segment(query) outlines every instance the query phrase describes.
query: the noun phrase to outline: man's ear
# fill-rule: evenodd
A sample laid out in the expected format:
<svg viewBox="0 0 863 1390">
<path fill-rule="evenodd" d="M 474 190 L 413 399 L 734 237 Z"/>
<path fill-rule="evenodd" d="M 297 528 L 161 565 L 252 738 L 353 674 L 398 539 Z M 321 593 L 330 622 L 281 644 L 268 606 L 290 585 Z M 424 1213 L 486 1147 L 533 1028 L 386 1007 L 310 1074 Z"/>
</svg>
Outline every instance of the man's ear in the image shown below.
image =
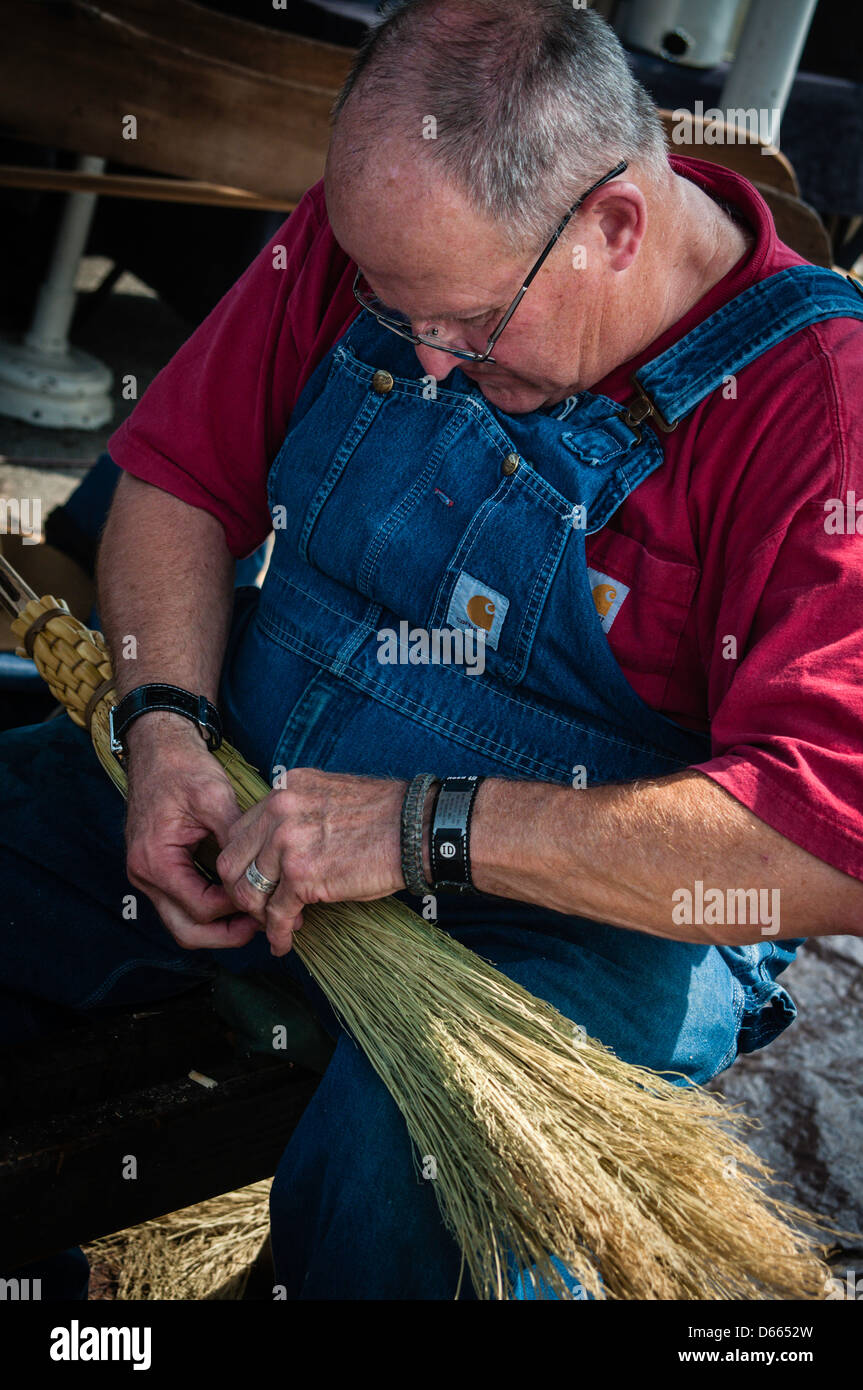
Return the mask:
<svg viewBox="0 0 863 1390">
<path fill-rule="evenodd" d="M 597 191 L 587 204 L 587 210 L 600 234 L 602 252 L 610 269 L 620 271 L 627 269 L 636 258 L 647 228 L 647 205 L 643 194 L 636 184 L 616 182 Z"/>
</svg>

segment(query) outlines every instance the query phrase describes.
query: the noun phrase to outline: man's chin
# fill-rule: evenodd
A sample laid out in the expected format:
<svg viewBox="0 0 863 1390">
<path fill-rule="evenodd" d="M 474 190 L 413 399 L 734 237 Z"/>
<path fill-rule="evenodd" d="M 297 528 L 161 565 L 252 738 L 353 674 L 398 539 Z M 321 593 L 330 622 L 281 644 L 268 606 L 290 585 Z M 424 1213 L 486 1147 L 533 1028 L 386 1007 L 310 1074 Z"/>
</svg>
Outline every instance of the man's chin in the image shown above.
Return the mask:
<svg viewBox="0 0 863 1390">
<path fill-rule="evenodd" d="M 490 404 L 510 414 L 528 413 L 538 409 L 545 403 L 545 396 L 540 390 L 515 382 L 511 383 L 477 379 L 476 383 L 479 387 L 481 392 Z"/>
</svg>

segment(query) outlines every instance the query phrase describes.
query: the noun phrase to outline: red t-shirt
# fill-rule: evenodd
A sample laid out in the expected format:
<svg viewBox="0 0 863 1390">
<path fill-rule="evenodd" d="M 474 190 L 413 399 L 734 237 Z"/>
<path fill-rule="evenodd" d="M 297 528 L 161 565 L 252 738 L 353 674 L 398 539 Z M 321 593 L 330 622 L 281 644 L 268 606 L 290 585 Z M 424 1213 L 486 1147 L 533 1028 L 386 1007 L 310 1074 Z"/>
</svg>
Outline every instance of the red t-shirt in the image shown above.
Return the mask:
<svg viewBox="0 0 863 1390">
<path fill-rule="evenodd" d="M 839 319 L 808 327 L 766 353 L 703 402 L 664 442 L 666 463 L 638 486 L 601 531 L 587 538 L 589 566 L 628 590 L 608 629 L 608 641 L 628 680 L 646 703 L 686 726 L 711 730 L 713 757 L 699 768 L 775 829 L 822 860 L 863 880 L 863 540 L 846 522 L 844 534 L 832 517 L 858 515 L 863 534 L 863 322 Z M 117 465 L 219 518 L 234 555 L 249 554 L 272 529 L 266 494 L 266 475 L 288 429 L 292 409 L 313 369 L 358 313 L 351 287 L 355 266 L 336 243 L 327 219 L 322 183 L 316 184 L 237 283 L 158 376 L 108 446 Z M 621 403 L 631 399 L 630 374 L 753 283 L 803 259 L 778 240 L 769 210 L 752 185 L 732 172 L 702 161 L 674 156 L 673 167 L 719 200 L 732 205 L 756 234 L 752 250 L 669 331 L 593 388 Z"/>
</svg>

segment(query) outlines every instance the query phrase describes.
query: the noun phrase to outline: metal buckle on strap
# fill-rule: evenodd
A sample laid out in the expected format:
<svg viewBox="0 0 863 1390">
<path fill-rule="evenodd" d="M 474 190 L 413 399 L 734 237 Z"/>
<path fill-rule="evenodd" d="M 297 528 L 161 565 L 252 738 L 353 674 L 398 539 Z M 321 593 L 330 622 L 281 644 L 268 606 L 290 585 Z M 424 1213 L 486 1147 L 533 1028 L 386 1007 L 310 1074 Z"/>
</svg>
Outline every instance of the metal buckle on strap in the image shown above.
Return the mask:
<svg viewBox="0 0 863 1390">
<path fill-rule="evenodd" d="M 110 750 L 119 761 L 122 761 L 124 751 L 122 743 L 115 733 L 114 720 L 114 716 L 117 705 L 113 705 L 109 711 L 109 742 Z"/>
<path fill-rule="evenodd" d="M 640 443 L 642 438 L 641 426 L 649 417 L 658 429 L 664 433 L 670 433 L 678 427 L 679 420 L 669 423 L 658 409 L 634 374 L 630 376 L 630 381 L 636 392 L 636 399 L 625 409 L 622 417 L 627 426 L 633 430 Z"/>
</svg>

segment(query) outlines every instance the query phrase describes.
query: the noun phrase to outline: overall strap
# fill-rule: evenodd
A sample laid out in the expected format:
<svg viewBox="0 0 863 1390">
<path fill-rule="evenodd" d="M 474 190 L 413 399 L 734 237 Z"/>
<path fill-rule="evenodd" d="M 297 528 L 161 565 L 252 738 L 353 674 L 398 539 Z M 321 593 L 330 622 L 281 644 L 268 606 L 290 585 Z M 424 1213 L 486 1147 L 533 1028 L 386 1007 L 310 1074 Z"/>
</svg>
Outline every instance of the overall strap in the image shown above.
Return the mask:
<svg viewBox="0 0 863 1390">
<path fill-rule="evenodd" d="M 649 416 L 659 429 L 668 433 L 728 376 L 743 369 L 766 351 L 799 330 L 814 323 L 836 317 L 863 319 L 863 289 L 851 278 L 819 266 L 803 265 L 786 269 L 751 286 L 630 377 L 639 396 L 627 413 L 627 423 L 637 427 Z"/>
</svg>

